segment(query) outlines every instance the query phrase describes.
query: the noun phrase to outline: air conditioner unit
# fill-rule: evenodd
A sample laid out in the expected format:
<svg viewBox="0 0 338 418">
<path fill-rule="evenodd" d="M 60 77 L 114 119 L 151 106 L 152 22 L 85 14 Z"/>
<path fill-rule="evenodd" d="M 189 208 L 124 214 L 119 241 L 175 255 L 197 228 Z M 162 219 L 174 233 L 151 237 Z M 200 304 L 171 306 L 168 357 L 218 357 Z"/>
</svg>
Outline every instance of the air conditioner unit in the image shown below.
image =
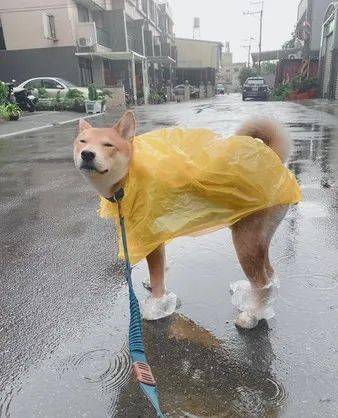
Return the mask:
<svg viewBox="0 0 338 418">
<path fill-rule="evenodd" d="M 288 54 L 288 59 L 300 59 L 301 57 L 301 51 L 299 51 L 299 52 L 291 54 Z"/>
<path fill-rule="evenodd" d="M 94 44 L 91 38 L 79 37 L 78 40 L 78 46 L 83 47 L 90 47 L 94 45 Z"/>
</svg>

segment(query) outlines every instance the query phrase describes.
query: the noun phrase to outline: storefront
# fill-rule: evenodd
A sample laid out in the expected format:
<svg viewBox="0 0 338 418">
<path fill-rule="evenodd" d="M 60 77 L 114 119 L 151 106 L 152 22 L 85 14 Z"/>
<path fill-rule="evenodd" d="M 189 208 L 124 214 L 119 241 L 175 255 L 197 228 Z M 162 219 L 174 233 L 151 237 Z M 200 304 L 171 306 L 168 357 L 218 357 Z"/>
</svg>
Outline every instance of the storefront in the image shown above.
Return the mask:
<svg viewBox="0 0 338 418">
<path fill-rule="evenodd" d="M 149 87 L 147 65 L 147 58 L 130 50 L 125 52 L 112 52 L 76 53 L 80 61 L 85 59 L 91 61 L 91 70 L 93 82 L 100 86 L 112 87 L 123 84 L 126 92 L 130 93 L 134 99 L 135 104 L 138 102 L 138 98 L 143 97 L 145 103 L 147 103 L 149 92 Z"/>
</svg>

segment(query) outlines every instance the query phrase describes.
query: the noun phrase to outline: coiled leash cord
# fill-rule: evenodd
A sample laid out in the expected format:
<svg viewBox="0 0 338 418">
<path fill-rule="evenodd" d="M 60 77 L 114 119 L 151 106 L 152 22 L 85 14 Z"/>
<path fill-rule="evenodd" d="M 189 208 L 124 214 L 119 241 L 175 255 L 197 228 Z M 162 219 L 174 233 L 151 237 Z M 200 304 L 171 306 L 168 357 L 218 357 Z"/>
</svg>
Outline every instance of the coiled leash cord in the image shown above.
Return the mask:
<svg viewBox="0 0 338 418">
<path fill-rule="evenodd" d="M 129 257 L 125 224 L 121 206 L 121 201 L 124 196 L 124 191 L 122 187 L 110 198 L 108 200 L 118 205 L 119 220 L 121 229 L 122 240 L 125 262 L 125 277 L 127 281 L 129 290 L 130 319 L 129 330 L 129 349 L 135 376 L 138 381 L 141 388 L 157 413 L 157 417 L 164 418 L 159 405 L 159 396 L 155 380 L 153 376 L 145 354 L 142 335 L 142 322 L 138 300 L 134 291 L 132 281 L 131 274 L 132 270 Z"/>
</svg>

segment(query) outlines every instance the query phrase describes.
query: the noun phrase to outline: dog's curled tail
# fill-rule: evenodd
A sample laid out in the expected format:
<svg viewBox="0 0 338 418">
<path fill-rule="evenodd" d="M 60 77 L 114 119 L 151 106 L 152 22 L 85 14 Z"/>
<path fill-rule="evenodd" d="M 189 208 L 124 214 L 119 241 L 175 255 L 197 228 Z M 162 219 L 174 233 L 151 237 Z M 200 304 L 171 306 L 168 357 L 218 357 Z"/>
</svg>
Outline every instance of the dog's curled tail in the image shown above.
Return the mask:
<svg viewBox="0 0 338 418">
<path fill-rule="evenodd" d="M 264 143 L 274 150 L 275 152 L 281 159 L 284 163 L 288 159 L 290 152 L 290 141 L 288 135 L 284 129 L 276 120 L 262 117 L 258 117 L 247 121 L 237 130 L 236 135 L 245 136 L 249 136 L 255 138 L 261 139 Z"/>
</svg>

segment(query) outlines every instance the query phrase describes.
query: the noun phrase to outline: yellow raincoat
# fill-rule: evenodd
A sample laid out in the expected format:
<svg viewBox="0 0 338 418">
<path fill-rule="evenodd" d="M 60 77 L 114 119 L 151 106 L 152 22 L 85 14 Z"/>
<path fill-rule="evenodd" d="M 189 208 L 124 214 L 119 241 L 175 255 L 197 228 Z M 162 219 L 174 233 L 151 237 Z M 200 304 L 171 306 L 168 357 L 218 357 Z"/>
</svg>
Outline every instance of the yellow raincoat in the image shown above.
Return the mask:
<svg viewBox="0 0 338 418">
<path fill-rule="evenodd" d="M 225 139 L 207 129 L 194 129 L 184 130 L 176 128 L 153 131 L 134 138 L 134 154 L 127 181 L 124 188 L 125 196 L 122 201 L 122 208 L 125 219 L 131 263 L 134 264 L 144 258 L 162 243 L 167 242 L 178 236 L 195 235 L 226 226 L 230 226 L 252 213 L 279 204 L 295 204 L 301 200 L 301 192 L 294 175 L 285 167 L 275 152 L 260 140 L 251 137 L 235 136 Z M 100 216 L 105 218 L 113 217 L 118 225 L 117 205 L 101 197 Z"/>
</svg>

